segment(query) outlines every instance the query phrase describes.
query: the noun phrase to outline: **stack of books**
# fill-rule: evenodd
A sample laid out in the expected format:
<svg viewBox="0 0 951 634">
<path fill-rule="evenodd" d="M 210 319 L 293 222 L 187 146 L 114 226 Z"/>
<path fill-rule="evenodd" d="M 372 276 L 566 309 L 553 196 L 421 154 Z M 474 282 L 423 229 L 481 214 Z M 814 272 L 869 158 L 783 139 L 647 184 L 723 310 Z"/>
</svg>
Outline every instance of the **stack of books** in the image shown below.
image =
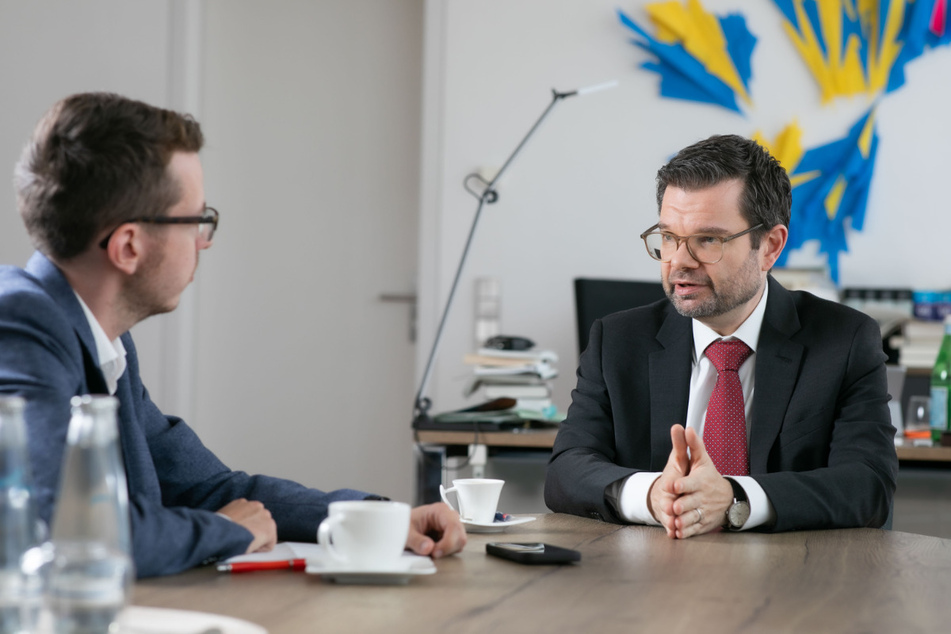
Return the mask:
<svg viewBox="0 0 951 634">
<path fill-rule="evenodd" d="M 558 416 L 556 407 L 552 404 L 550 380 L 557 376 L 556 364 L 558 360 L 557 354 L 552 351 L 511 351 L 488 348 L 481 348 L 474 354 L 465 355 L 464 362 L 473 366 L 473 375 L 464 391 L 467 397 L 479 391 L 486 400 L 508 398 L 516 400 L 514 408 L 527 418 L 537 418 L 541 420 L 554 420 Z"/>
<path fill-rule="evenodd" d="M 890 345 L 899 351 L 899 364 L 907 368 L 920 369 L 930 369 L 934 366 L 944 333 L 944 324 L 939 321 L 910 320 L 903 323 L 901 335 L 891 338 Z"/>
</svg>

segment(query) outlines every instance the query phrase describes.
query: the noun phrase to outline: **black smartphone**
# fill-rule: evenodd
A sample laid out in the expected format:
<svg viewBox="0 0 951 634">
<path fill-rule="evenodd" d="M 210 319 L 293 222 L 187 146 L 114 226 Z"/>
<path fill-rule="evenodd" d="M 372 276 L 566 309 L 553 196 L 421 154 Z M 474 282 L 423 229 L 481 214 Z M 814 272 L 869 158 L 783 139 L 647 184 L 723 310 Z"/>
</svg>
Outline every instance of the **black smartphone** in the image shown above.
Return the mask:
<svg viewBox="0 0 951 634">
<path fill-rule="evenodd" d="M 491 555 L 524 564 L 565 564 L 580 561 L 582 555 L 578 551 L 542 543 L 491 542 L 486 544 L 486 552 Z"/>
</svg>

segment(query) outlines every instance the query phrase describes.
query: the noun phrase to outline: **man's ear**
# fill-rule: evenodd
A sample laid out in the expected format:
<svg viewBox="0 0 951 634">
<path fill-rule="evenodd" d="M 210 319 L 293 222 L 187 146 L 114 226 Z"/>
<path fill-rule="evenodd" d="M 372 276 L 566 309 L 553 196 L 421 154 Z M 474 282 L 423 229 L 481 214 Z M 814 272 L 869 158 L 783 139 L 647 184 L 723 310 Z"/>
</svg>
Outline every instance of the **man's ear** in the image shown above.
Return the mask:
<svg viewBox="0 0 951 634">
<path fill-rule="evenodd" d="M 769 271 L 778 259 L 787 241 L 788 235 L 788 228 L 781 224 L 772 227 L 768 233 L 762 238 L 760 247 L 763 255 L 762 271 Z"/>
<path fill-rule="evenodd" d="M 128 275 L 134 274 L 141 262 L 144 254 L 144 233 L 141 227 L 134 223 L 126 223 L 117 228 L 108 242 L 106 250 L 107 256 L 113 265 L 119 270 Z"/>
</svg>

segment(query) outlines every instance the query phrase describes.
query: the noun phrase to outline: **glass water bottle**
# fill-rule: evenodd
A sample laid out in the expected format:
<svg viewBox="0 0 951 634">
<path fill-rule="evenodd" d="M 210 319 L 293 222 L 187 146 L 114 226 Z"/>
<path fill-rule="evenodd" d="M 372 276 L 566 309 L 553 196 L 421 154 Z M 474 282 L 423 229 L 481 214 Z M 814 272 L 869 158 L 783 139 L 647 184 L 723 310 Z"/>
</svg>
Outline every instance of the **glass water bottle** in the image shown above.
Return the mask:
<svg viewBox="0 0 951 634">
<path fill-rule="evenodd" d="M 72 398 L 72 411 L 52 528 L 52 556 L 46 567 L 45 584 L 46 604 L 53 618 L 54 630 L 58 633 L 99 633 L 115 631 L 118 614 L 126 603 L 134 576 L 131 547 L 127 483 L 120 449 L 116 416 L 118 400 L 111 396 L 87 396 Z"/>
<path fill-rule="evenodd" d="M 944 322 L 944 335 L 932 372 L 930 384 L 930 424 L 933 444 L 939 445 L 942 435 L 946 432 L 951 431 L 951 388 L 951 315 L 947 315 Z"/>
<path fill-rule="evenodd" d="M 25 424 L 23 415 L 25 404 L 22 398 L 14 396 L 0 396 L 0 633 L 7 634 L 29 632 L 37 625 L 41 591 L 39 578 L 24 575 L 21 569 L 21 557 L 43 539 L 43 530 L 38 522 L 32 484 Z"/>
</svg>

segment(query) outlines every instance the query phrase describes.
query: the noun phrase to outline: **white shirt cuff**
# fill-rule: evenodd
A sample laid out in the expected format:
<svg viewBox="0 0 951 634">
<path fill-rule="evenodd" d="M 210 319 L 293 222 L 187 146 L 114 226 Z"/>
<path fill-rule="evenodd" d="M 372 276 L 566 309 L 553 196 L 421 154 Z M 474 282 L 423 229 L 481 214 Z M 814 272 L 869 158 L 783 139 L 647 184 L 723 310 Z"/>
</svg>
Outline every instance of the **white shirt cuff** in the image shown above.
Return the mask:
<svg viewBox="0 0 951 634">
<path fill-rule="evenodd" d="M 650 512 L 648 505 L 648 495 L 651 487 L 661 474 L 654 472 L 637 472 L 628 477 L 622 486 L 619 496 L 619 512 L 624 520 L 634 523 L 650 525 L 661 525 Z"/>
</svg>

